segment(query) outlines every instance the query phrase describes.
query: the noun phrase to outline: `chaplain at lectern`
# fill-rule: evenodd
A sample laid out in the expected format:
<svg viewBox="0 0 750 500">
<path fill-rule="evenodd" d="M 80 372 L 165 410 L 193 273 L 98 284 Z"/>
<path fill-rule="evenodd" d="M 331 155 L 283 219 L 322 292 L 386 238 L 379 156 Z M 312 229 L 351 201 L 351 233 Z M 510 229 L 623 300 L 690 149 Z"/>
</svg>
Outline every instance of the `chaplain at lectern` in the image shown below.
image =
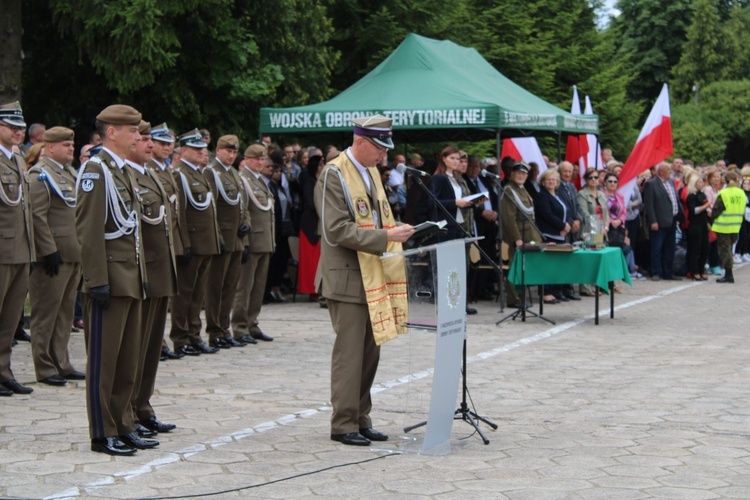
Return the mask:
<svg viewBox="0 0 750 500">
<path fill-rule="evenodd" d="M 380 259 L 382 252 L 400 252 L 401 244 L 414 234 L 413 226 L 396 224 L 376 166 L 394 146 L 392 140 L 392 120 L 384 116 L 376 115 L 353 120 L 354 136 L 352 145 L 324 167 L 316 186 L 315 203 L 321 226 L 321 254 L 316 277 L 316 287 L 319 294 L 326 298 L 335 336 L 331 365 L 331 399 L 333 410 L 331 421 L 331 439 L 348 445 L 367 446 L 373 441 L 386 441 L 388 436 L 373 429 L 369 413 L 372 406 L 370 391 L 377 369 L 381 344 L 406 331 L 407 303 L 405 269 L 402 258 Z"/>
</svg>

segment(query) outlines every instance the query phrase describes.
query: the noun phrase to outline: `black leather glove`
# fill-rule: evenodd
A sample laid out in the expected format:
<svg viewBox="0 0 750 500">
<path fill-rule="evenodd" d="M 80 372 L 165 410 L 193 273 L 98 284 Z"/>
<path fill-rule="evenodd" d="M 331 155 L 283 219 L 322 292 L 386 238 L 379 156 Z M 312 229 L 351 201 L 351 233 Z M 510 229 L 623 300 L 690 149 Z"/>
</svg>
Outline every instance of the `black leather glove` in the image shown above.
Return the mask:
<svg viewBox="0 0 750 500">
<path fill-rule="evenodd" d="M 110 296 L 111 290 L 110 285 L 101 285 L 90 289 L 89 292 L 91 299 L 103 309 L 108 309 L 110 302 Z"/>
<path fill-rule="evenodd" d="M 226 249 L 225 242 L 222 240 L 220 240 L 219 243 L 219 254 L 222 255 L 225 253 Z"/>
<path fill-rule="evenodd" d="M 248 262 L 249 254 L 249 246 L 245 246 L 242 251 L 241 258 L 241 264 L 245 264 Z"/>
<path fill-rule="evenodd" d="M 237 232 L 238 237 L 242 238 L 248 234 L 249 234 L 251 227 L 247 224 L 242 224 L 239 228 Z"/>
<path fill-rule="evenodd" d="M 178 256 L 177 255 L 177 259 L 180 265 L 184 266 L 188 266 L 190 263 L 192 255 L 191 247 L 188 247 L 184 249 L 184 255 Z"/>
<path fill-rule="evenodd" d="M 59 274 L 59 267 L 63 262 L 59 251 L 55 251 L 54 253 L 47 255 L 43 257 L 43 265 L 44 271 L 48 276 L 53 277 Z"/>
</svg>

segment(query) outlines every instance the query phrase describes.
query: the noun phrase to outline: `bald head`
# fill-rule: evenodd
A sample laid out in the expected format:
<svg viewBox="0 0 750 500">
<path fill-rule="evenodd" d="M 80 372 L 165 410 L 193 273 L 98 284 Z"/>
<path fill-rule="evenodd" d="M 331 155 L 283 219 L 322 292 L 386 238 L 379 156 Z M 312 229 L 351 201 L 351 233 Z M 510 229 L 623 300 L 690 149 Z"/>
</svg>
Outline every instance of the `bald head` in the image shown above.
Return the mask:
<svg viewBox="0 0 750 500">
<path fill-rule="evenodd" d="M 671 167 L 667 162 L 662 162 L 657 165 L 656 169 L 656 173 L 658 177 L 665 181 L 669 179 L 671 172 Z"/>
</svg>

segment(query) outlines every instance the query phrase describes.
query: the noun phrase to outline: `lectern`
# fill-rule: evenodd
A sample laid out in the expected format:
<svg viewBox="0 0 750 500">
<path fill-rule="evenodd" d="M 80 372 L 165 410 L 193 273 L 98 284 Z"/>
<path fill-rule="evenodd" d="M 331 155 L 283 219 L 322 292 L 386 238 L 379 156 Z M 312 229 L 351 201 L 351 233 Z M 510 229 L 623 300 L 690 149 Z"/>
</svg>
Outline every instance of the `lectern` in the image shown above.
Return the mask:
<svg viewBox="0 0 750 500">
<path fill-rule="evenodd" d="M 436 334 L 435 362 L 429 410 L 424 438 L 419 452 L 442 454 L 450 451 L 450 435 L 456 407 L 461 369 L 462 350 L 466 329 L 466 245 L 479 238 L 466 238 L 412 249 L 397 253 L 383 254 L 382 259 L 402 256 L 405 260 L 408 300 L 408 319 L 407 326 L 411 329 L 433 330 Z"/>
</svg>

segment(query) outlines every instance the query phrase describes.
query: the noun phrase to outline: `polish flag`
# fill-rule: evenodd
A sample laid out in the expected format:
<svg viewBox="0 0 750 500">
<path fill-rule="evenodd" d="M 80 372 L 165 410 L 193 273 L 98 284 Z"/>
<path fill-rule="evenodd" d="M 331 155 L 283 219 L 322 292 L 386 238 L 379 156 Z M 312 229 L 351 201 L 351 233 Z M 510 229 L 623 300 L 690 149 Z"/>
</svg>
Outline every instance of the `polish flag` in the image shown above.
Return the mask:
<svg viewBox="0 0 750 500">
<path fill-rule="evenodd" d="M 588 134 L 584 137 L 587 143 L 587 159 L 586 164 L 588 168 L 595 168 L 599 170 L 606 168 L 602 159 L 600 144 L 596 135 L 592 134 Z M 592 115 L 594 114 L 590 99 L 587 94 L 585 97 L 585 108 L 584 113 L 588 115 Z M 582 171 L 581 178 L 583 175 Z"/>
<path fill-rule="evenodd" d="M 629 199 L 631 191 L 639 174 L 671 156 L 674 152 L 668 86 L 665 82 L 657 100 L 648 117 L 635 145 L 620 174 L 619 190 L 626 200 Z"/>
<path fill-rule="evenodd" d="M 580 175 L 575 177 L 574 180 L 576 187 L 580 189 L 580 181 L 587 167 L 588 147 L 588 143 L 585 135 L 574 135 L 570 134 L 567 139 L 566 152 L 566 161 L 579 166 L 580 171 Z M 580 102 L 577 90 L 577 86 L 573 85 L 573 99 L 571 107 L 571 114 L 580 116 L 581 112 Z"/>
<path fill-rule="evenodd" d="M 539 168 L 539 175 L 547 170 L 547 166 L 535 137 L 521 137 L 519 138 L 512 138 L 504 139 L 502 145 L 501 158 L 508 156 L 512 157 L 517 161 L 523 160 L 526 164 L 533 162 L 537 164 Z"/>
</svg>

